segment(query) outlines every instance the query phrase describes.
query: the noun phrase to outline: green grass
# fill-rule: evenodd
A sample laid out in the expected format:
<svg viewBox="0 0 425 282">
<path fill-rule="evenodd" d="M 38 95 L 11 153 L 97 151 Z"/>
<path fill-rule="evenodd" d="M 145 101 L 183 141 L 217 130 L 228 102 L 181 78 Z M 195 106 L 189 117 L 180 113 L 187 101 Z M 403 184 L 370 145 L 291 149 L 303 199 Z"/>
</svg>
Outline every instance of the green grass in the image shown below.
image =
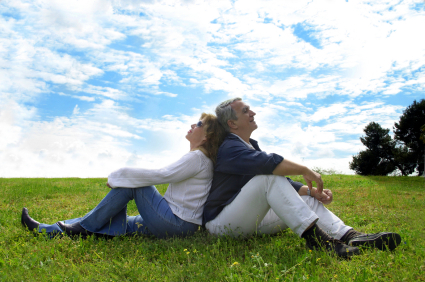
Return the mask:
<svg viewBox="0 0 425 282">
<path fill-rule="evenodd" d="M 370 177 L 335 175 L 323 176 L 326 187 L 334 192 L 334 202 L 328 207 L 343 219 L 345 223 L 363 232 L 394 231 L 402 235 L 402 243 L 394 252 L 384 252 L 371 249 L 362 250 L 362 254 L 349 260 L 342 260 L 323 252 L 309 252 L 304 246 L 304 241 L 288 230 L 272 236 L 259 236 L 241 240 L 225 237 L 214 237 L 202 231 L 187 239 L 175 238 L 163 240 L 147 237 L 118 237 L 110 240 L 90 237 L 86 240 L 65 238 L 46 239 L 42 234 L 35 236 L 20 225 L 20 214 L 23 206 L 28 207 L 31 216 L 40 222 L 52 224 L 59 220 L 82 216 L 96 205 L 110 189 L 105 186 L 106 179 L 0 179 L 0 281 L 7 281 L 228 281 L 254 281 L 258 280 L 281 281 L 425 281 L 425 183 L 422 177 Z M 132 201 L 129 205 L 129 213 L 134 215 L 138 212 Z M 161 185 L 157 188 L 164 194 L 167 185 Z"/>
</svg>

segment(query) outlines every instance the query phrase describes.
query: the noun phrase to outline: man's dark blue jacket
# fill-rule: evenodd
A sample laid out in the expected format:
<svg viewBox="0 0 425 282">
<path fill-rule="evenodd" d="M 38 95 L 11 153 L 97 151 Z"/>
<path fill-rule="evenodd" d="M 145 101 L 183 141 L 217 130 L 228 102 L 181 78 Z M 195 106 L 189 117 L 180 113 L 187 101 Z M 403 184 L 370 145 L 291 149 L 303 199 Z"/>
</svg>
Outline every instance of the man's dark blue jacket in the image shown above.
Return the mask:
<svg viewBox="0 0 425 282">
<path fill-rule="evenodd" d="M 214 219 L 221 211 L 224 207 L 232 202 L 238 194 L 244 185 L 256 175 L 271 175 L 273 171 L 279 163 L 283 161 L 283 157 L 274 153 L 268 154 L 260 150 L 257 141 L 250 139 L 251 144 L 256 150 L 249 149 L 241 139 L 237 136 L 233 134 L 228 134 L 223 143 L 219 149 L 213 177 L 212 186 L 204 208 L 203 217 L 203 223 L 205 225 L 209 221 Z M 297 192 L 303 184 L 287 178 Z"/>
</svg>

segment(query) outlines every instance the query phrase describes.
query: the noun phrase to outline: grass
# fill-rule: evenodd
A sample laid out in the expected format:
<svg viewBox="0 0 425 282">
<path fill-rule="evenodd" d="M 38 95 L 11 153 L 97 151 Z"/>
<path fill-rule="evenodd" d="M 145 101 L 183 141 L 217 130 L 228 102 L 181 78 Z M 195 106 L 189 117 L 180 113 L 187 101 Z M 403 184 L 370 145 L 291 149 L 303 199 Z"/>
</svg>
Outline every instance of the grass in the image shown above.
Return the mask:
<svg viewBox="0 0 425 282">
<path fill-rule="evenodd" d="M 272 236 L 258 236 L 243 240 L 226 237 L 214 237 L 201 230 L 190 238 L 174 238 L 163 240 L 147 237 L 119 237 L 108 239 L 90 237 L 86 240 L 65 237 L 49 239 L 41 234 L 35 236 L 20 225 L 20 214 L 23 206 L 28 207 L 31 216 L 41 222 L 52 224 L 59 220 L 82 216 L 96 205 L 109 190 L 105 185 L 107 179 L 80 179 L 76 178 L 58 179 L 0 179 L 0 281 L 218 281 L 254 281 L 258 280 L 281 281 L 425 281 L 425 212 L 424 179 L 419 177 L 371 177 L 336 175 L 323 175 L 325 186 L 334 192 L 334 202 L 328 207 L 343 219 L 345 223 L 362 232 L 394 231 L 402 235 L 402 243 L 394 252 L 384 252 L 372 249 L 363 249 L 361 255 L 348 260 L 343 260 L 323 252 L 310 252 L 304 246 L 304 241 L 288 230 Z M 138 212 L 132 201 L 129 205 L 129 213 L 134 215 Z M 158 189 L 164 194 L 167 185 L 159 185 Z"/>
</svg>

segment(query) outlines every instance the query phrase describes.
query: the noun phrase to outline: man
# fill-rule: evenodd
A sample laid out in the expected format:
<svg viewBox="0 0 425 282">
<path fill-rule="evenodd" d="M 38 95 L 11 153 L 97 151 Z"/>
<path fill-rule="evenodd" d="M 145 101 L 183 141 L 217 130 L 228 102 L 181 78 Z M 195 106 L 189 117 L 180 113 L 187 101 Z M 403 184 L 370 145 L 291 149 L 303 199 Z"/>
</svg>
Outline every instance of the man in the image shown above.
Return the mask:
<svg viewBox="0 0 425 282">
<path fill-rule="evenodd" d="M 254 119 L 255 113 L 239 97 L 221 103 L 216 109 L 216 115 L 228 134 L 219 150 L 214 172 L 212 187 L 204 208 L 203 222 L 210 233 L 219 235 L 224 234 L 235 236 L 262 233 L 272 234 L 289 227 L 294 232 L 306 240 L 306 245 L 311 249 L 317 249 L 322 247 L 342 257 L 349 257 L 360 253 L 356 246 L 371 245 L 383 250 L 388 249 L 394 249 L 401 241 L 399 234 L 386 232 L 374 234 L 363 234 L 346 225 L 323 205 L 331 203 L 333 199 L 332 192 L 327 189 L 323 189 L 323 182 L 320 175 L 304 166 L 294 163 L 276 154 L 268 154 L 261 151 L 256 141 L 250 138 L 252 132 L 258 127 Z M 285 177 L 287 175 L 303 175 L 307 186 Z M 317 183 L 317 188 L 313 187 L 312 182 Z"/>
</svg>

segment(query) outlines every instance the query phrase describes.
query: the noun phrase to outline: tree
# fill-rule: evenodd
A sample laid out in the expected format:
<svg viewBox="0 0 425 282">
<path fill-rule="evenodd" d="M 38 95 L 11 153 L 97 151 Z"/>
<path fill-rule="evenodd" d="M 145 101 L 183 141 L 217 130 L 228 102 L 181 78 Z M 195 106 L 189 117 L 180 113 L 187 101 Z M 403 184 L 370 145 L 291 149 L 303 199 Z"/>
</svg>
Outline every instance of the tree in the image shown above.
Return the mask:
<svg viewBox="0 0 425 282">
<path fill-rule="evenodd" d="M 386 175 L 395 170 L 393 151 L 396 145 L 389 135 L 389 129 L 384 129 L 377 123 L 371 122 L 364 129 L 366 136 L 360 138 L 361 142 L 368 148 L 364 151 L 362 151 L 357 155 L 353 157 L 353 161 L 349 163 L 350 169 L 354 170 L 357 174 L 364 175 Z"/>
<path fill-rule="evenodd" d="M 395 139 L 402 142 L 409 148 L 409 152 L 411 155 L 409 158 L 413 159 L 412 165 L 414 165 L 418 172 L 418 175 L 422 175 L 424 168 L 424 161 L 425 147 L 424 143 L 420 140 L 421 134 L 421 128 L 425 123 L 425 99 L 422 99 L 420 102 L 414 101 L 412 105 L 408 106 L 403 112 L 402 116 L 400 118 L 399 122 L 394 124 L 394 133 Z"/>
<path fill-rule="evenodd" d="M 394 160 L 394 164 L 399 171 L 401 172 L 403 176 L 407 176 L 413 173 L 415 169 L 416 165 L 416 156 L 409 151 L 409 148 L 401 144 L 399 146 L 395 147 L 394 146 L 393 152 Z"/>
<path fill-rule="evenodd" d="M 421 134 L 420 138 L 423 142 L 425 147 L 425 123 L 421 128 Z M 425 171 L 424 169 L 423 175 L 425 178 Z M 424 155 L 424 164 L 425 162 L 425 153 Z"/>
</svg>

